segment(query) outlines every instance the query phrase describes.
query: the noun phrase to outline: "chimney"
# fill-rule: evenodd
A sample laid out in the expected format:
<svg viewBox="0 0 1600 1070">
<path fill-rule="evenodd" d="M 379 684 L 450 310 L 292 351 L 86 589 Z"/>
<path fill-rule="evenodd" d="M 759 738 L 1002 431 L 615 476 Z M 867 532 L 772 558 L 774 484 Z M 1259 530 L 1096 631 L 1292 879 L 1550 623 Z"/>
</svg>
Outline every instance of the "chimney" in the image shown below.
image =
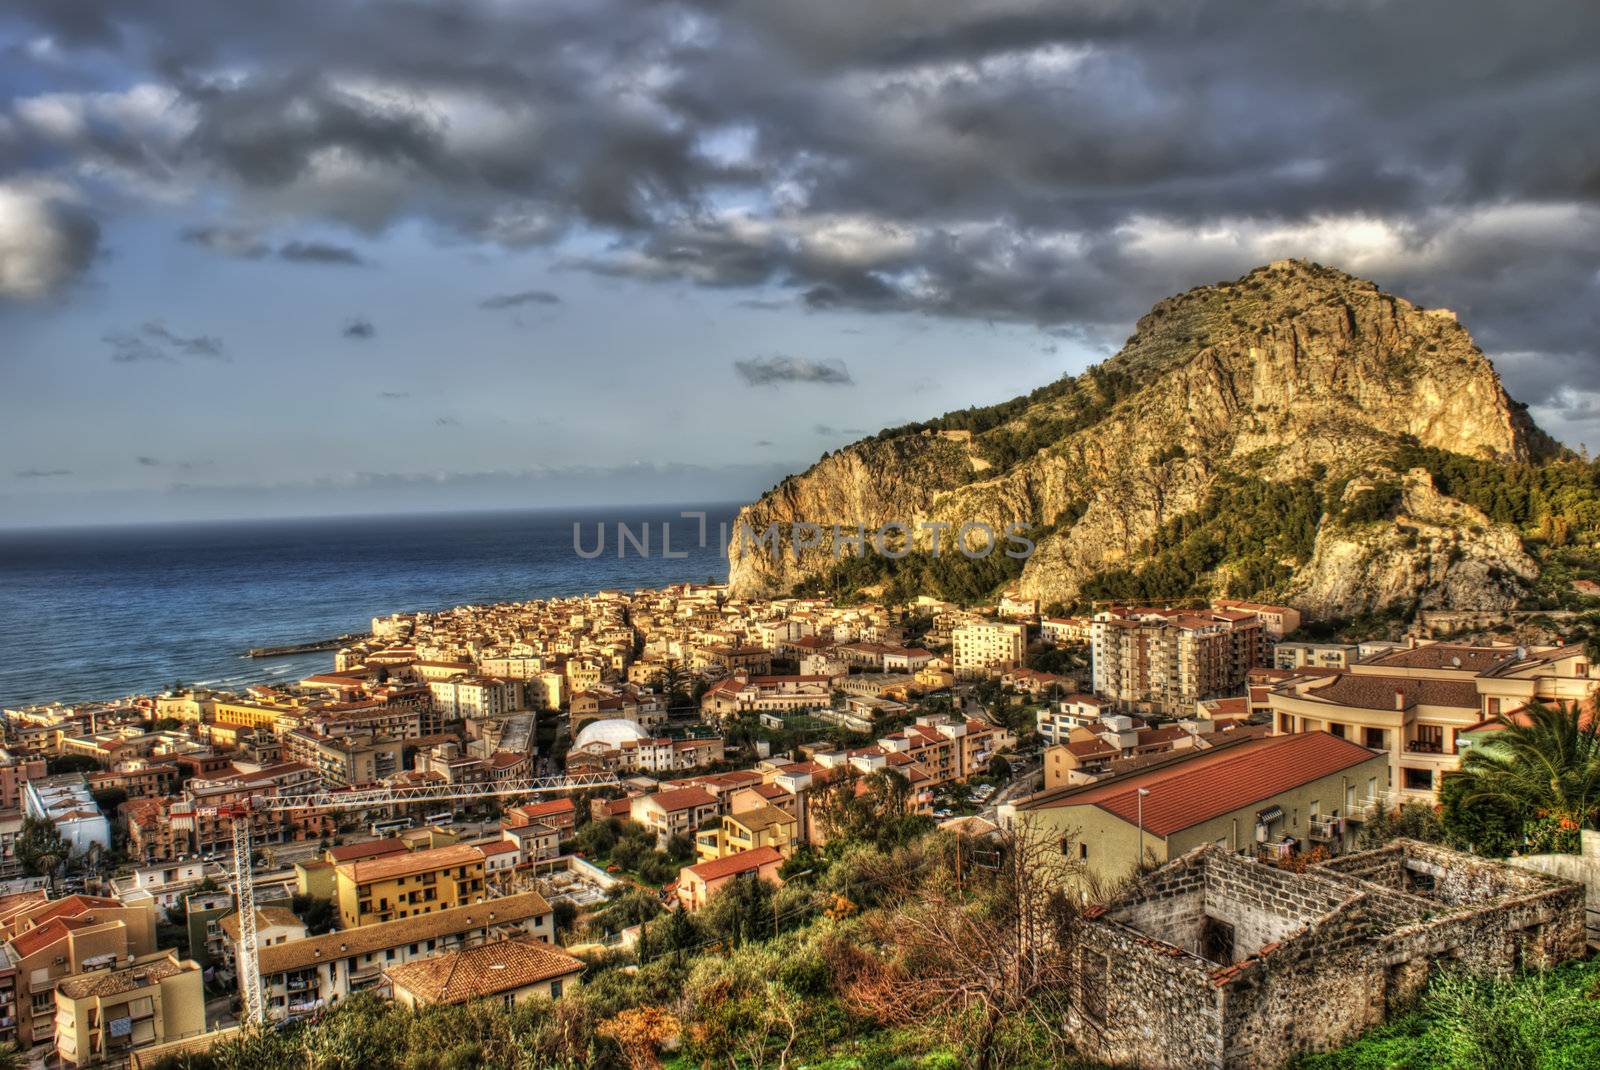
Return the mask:
<svg viewBox="0 0 1600 1070">
<path fill-rule="evenodd" d="M 1401 689 L 1397 688 L 1394 693 L 1395 699 L 1395 709 L 1402 712 L 1405 708 L 1405 692 Z"/>
</svg>

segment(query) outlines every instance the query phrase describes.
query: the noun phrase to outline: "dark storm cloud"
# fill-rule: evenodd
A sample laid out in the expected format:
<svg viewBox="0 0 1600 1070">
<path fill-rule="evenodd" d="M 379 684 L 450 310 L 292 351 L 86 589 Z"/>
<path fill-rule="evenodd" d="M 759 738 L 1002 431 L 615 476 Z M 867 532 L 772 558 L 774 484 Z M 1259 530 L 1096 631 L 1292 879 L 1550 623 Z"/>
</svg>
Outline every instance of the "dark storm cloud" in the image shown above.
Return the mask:
<svg viewBox="0 0 1600 1070">
<path fill-rule="evenodd" d="M 341 266 L 363 266 L 367 261 L 352 248 L 319 242 L 291 241 L 280 247 L 277 254 L 280 259 L 296 263 Z"/>
<path fill-rule="evenodd" d="M 13 475 L 20 479 L 45 479 L 65 477 L 73 474 L 72 470 L 59 468 L 49 469 L 30 468 L 17 471 Z"/>
<path fill-rule="evenodd" d="M 148 321 L 136 330 L 114 332 L 103 337 L 103 341 L 111 348 L 111 360 L 120 363 L 177 363 L 180 358 L 195 357 L 216 361 L 228 360 L 225 347 L 220 337 L 206 335 L 185 336 L 172 331 L 159 321 Z"/>
<path fill-rule="evenodd" d="M 846 365 L 842 361 L 832 360 L 820 361 L 779 355 L 737 360 L 733 366 L 740 379 L 750 386 L 766 386 L 790 383 L 809 383 L 831 385 L 853 385 L 853 380 Z"/>
<path fill-rule="evenodd" d="M 497 310 L 530 305 L 554 306 L 562 303 L 562 298 L 553 292 L 542 290 L 528 290 L 511 293 L 493 295 L 481 301 L 478 307 L 488 310 Z"/>
<path fill-rule="evenodd" d="M 1098 345 L 1120 338 L 1154 299 L 1285 255 L 1312 256 L 1461 314 L 1530 401 L 1555 399 L 1562 387 L 1600 388 L 1595 279 L 1600 263 L 1599 7 L 1552 0 L 1509 6 L 1484 0 L 1266 5 L 1238 0 L 1107 0 L 1089 5 L 1017 0 L 821 0 L 801 5 L 739 0 L 556 0 L 532 6 L 480 2 L 333 6 L 313 0 L 248 5 L 29 0 L 12 11 L 58 42 L 172 88 L 180 135 L 143 133 L 109 113 L 88 124 L 0 123 L 0 153 L 38 168 L 72 157 L 91 167 L 210 183 L 254 218 L 342 225 L 370 234 L 416 219 L 451 237 L 515 247 L 597 234 L 562 256 L 566 265 L 611 277 L 728 288 L 778 288 L 797 308 L 1032 323 Z"/>
<path fill-rule="evenodd" d="M 357 318 L 347 322 L 342 331 L 342 336 L 348 339 L 357 340 L 367 340 L 375 336 L 376 329 L 373 323 L 363 318 Z"/>
</svg>

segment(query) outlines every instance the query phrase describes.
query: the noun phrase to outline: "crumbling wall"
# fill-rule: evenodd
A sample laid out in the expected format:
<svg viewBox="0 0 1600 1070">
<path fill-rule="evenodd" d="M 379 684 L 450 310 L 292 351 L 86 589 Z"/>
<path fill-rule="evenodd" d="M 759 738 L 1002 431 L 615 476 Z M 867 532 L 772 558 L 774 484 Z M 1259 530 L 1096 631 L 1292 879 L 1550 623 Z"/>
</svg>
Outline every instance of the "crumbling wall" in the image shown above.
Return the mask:
<svg viewBox="0 0 1600 1070">
<path fill-rule="evenodd" d="M 1208 858 L 1205 870 L 1205 914 L 1233 925 L 1237 961 L 1265 946 L 1282 940 L 1315 919 L 1336 909 L 1351 894 L 1330 880 L 1286 872 L 1220 851 L 1216 856 Z"/>
<path fill-rule="evenodd" d="M 1075 966 L 1079 981 L 1069 1014 L 1069 1027 L 1083 1055 L 1112 1064 L 1138 1066 L 1147 1070 L 1223 1070 L 1221 995 L 1209 982 L 1210 965 L 1196 956 L 1103 917 L 1082 926 L 1074 944 Z"/>
</svg>

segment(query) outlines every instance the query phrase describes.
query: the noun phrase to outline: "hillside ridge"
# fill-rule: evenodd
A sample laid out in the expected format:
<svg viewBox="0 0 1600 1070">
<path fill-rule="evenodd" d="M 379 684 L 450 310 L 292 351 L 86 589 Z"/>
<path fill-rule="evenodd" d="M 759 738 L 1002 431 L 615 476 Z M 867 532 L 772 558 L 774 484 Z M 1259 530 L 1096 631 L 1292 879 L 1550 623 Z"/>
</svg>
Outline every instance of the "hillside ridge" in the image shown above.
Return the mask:
<svg viewBox="0 0 1600 1070">
<path fill-rule="evenodd" d="M 1434 487 L 1427 460 L 1444 454 L 1512 468 L 1564 455 L 1507 393 L 1491 363 L 1450 310 L 1422 308 L 1367 281 L 1308 261 L 1281 259 L 1230 281 L 1195 288 L 1155 303 L 1115 357 L 1008 402 L 887 430 L 833 452 L 742 509 L 738 520 L 755 532 L 805 523 L 874 529 L 897 520 L 917 532 L 912 562 L 924 562 L 933 549 L 922 524 L 1026 525 L 1037 548 L 1025 563 L 984 562 L 979 579 L 1013 583 L 1046 604 L 1155 592 L 1159 578 L 1141 574 L 1173 556 L 1166 585 L 1203 593 L 1279 597 L 1316 616 L 1345 616 L 1409 606 L 1504 609 L 1526 594 L 1539 570 L 1516 531 Z M 908 562 L 842 560 L 825 544 L 801 553 L 772 554 L 736 537 L 729 549 L 731 585 L 741 596 L 856 587 L 902 574 Z M 1297 530 L 1261 532 L 1260 545 L 1194 546 L 1192 534 L 1169 528 L 1219 526 L 1218 510 L 1278 508 L 1247 501 L 1294 490 Z M 1356 500 L 1379 487 L 1388 498 L 1379 515 L 1351 512 Z M 1338 575 L 1354 561 L 1375 578 L 1363 583 Z M 936 566 L 944 573 L 964 567 L 960 557 Z"/>
</svg>

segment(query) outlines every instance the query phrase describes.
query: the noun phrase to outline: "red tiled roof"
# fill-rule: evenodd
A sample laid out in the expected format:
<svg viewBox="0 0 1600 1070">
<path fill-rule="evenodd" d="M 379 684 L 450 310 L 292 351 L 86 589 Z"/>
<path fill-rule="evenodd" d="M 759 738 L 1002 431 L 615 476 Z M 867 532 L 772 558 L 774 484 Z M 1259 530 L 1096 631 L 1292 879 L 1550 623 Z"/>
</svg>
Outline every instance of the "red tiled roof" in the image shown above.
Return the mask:
<svg viewBox="0 0 1600 1070">
<path fill-rule="evenodd" d="M 671 812 L 704 806 L 716 806 L 716 799 L 703 789 L 691 787 L 659 792 L 649 798 L 665 812 Z"/>
<path fill-rule="evenodd" d="M 741 873 L 754 871 L 765 865 L 781 861 L 783 856 L 775 849 L 769 846 L 741 852 L 685 868 L 706 882 Z"/>
<path fill-rule="evenodd" d="M 402 839 L 392 837 L 373 841 L 346 845 L 330 848 L 328 853 L 332 862 L 340 863 L 383 856 L 409 850 Z"/>
<path fill-rule="evenodd" d="M 1200 752 L 1193 758 L 1040 801 L 1037 808 L 1092 804 L 1133 824 L 1139 820 L 1139 788 L 1149 790 L 1143 801 L 1143 825 L 1152 835 L 1167 836 L 1373 759 L 1375 752 L 1323 732 L 1261 738 L 1216 751 Z"/>
</svg>

